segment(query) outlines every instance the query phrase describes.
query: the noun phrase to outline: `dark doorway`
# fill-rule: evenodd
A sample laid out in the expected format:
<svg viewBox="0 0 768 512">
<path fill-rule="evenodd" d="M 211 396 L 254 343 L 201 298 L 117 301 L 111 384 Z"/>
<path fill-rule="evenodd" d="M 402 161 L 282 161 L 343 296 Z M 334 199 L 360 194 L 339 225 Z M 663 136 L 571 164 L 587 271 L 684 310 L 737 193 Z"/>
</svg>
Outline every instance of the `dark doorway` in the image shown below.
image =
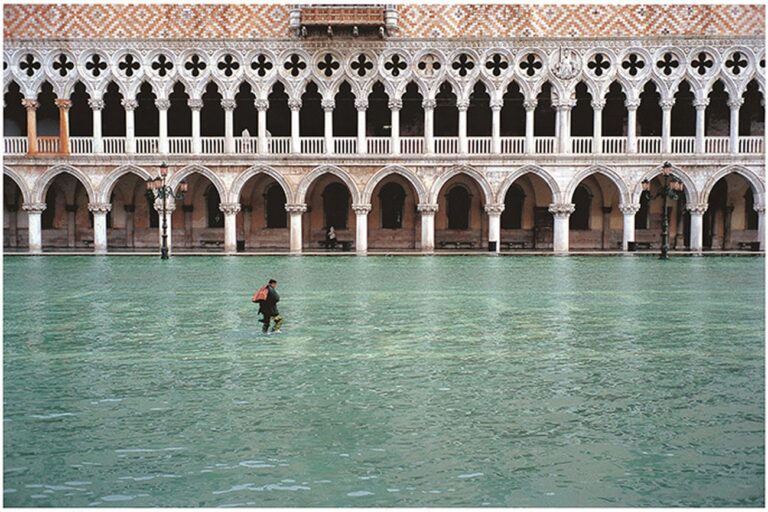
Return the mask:
<svg viewBox="0 0 768 512">
<path fill-rule="evenodd" d="M 379 197 L 381 205 L 382 228 L 387 229 L 402 229 L 403 208 L 405 199 L 405 192 L 402 186 L 397 183 L 388 183 L 384 185 L 379 193 Z"/>
<path fill-rule="evenodd" d="M 337 230 L 343 229 L 347 229 L 347 223 L 349 199 L 349 192 L 344 184 L 338 183 L 332 183 L 327 186 L 323 192 L 323 208 L 325 220 L 325 228 L 332 226 Z"/>
<path fill-rule="evenodd" d="M 278 184 L 274 184 L 269 187 L 264 195 L 266 206 L 266 228 L 287 228 L 287 213 L 285 209 L 286 197 L 282 187 Z"/>
<path fill-rule="evenodd" d="M 448 192 L 447 196 L 448 209 L 447 207 L 448 225 L 448 229 L 465 230 L 469 228 L 469 218 L 470 202 L 471 196 L 468 190 L 463 185 L 456 185 Z"/>
</svg>

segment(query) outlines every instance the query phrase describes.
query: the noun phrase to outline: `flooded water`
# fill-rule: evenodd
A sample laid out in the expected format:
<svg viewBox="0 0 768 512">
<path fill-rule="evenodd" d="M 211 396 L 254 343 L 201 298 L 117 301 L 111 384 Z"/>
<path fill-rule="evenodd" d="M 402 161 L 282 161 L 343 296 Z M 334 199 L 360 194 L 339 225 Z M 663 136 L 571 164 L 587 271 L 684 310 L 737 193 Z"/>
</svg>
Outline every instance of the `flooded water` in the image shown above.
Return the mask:
<svg viewBox="0 0 768 512">
<path fill-rule="evenodd" d="M 676 258 L 664 263 L 652 257 L 176 257 L 165 263 L 154 257 L 4 257 L 4 505 L 69 507 L 326 506 L 762 506 L 764 502 L 764 258 Z M 284 333 L 262 337 L 250 295 L 271 276 L 277 279 Z"/>
</svg>

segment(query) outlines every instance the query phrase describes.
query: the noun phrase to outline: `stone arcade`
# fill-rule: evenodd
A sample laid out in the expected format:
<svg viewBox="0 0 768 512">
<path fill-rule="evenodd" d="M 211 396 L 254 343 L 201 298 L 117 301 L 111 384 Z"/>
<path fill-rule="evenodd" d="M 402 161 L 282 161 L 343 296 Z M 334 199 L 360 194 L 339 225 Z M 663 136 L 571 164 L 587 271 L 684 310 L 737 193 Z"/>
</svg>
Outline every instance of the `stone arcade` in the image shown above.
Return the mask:
<svg viewBox="0 0 768 512">
<path fill-rule="evenodd" d="M 626 250 L 632 240 L 656 249 L 660 243 L 661 204 L 641 201 L 642 180 L 657 182 L 662 162 L 670 160 L 686 191 L 670 208 L 672 249 L 697 251 L 763 248 L 765 199 L 764 158 L 764 6 L 607 6 L 417 5 L 340 7 L 242 5 L 4 5 L 4 246 L 32 252 L 92 247 L 95 252 L 158 248 L 160 220 L 144 184 L 167 161 L 171 187 L 187 181 L 190 191 L 170 207 L 168 219 L 173 250 L 315 251 L 330 225 L 362 255 L 369 251 L 511 250 Z"/>
</svg>

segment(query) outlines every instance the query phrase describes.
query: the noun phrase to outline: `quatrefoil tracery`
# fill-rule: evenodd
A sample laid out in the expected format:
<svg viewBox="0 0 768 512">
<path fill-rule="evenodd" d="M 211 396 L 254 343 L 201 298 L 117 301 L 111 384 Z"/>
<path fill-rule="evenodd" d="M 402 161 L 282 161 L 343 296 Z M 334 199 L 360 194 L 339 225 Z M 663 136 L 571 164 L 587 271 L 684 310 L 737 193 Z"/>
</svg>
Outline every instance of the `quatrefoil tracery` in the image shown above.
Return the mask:
<svg viewBox="0 0 768 512">
<path fill-rule="evenodd" d="M 35 56 L 31 54 L 27 54 L 18 65 L 21 70 L 26 72 L 27 76 L 32 77 L 35 73 L 35 72 L 41 68 L 41 63 L 35 59 Z"/>
<path fill-rule="evenodd" d="M 502 72 L 507 69 L 509 65 L 505 58 L 499 53 L 496 53 L 485 63 L 485 67 L 495 76 L 500 76 Z"/>
<path fill-rule="evenodd" d="M 384 63 L 384 67 L 393 77 L 397 77 L 407 68 L 407 64 L 405 60 L 401 58 L 400 54 L 393 54 L 390 60 Z"/>
<path fill-rule="evenodd" d="M 267 56 L 263 54 L 259 54 L 257 58 L 251 63 L 251 69 L 255 71 L 259 75 L 257 76 L 263 77 L 273 68 L 273 64 L 268 60 Z"/>
<path fill-rule="evenodd" d="M 68 56 L 62 52 L 56 59 L 53 63 L 52 66 L 54 70 L 57 70 L 60 76 L 64 77 L 75 67 L 73 62 L 69 60 Z"/>
<path fill-rule="evenodd" d="M 206 69 L 207 65 L 205 61 L 197 54 L 193 54 L 188 61 L 184 64 L 184 68 L 189 71 L 192 76 L 197 77 Z"/>
<path fill-rule="evenodd" d="M 533 53 L 529 53 L 520 64 L 520 68 L 530 77 L 534 76 L 543 66 L 543 64 L 536 54 Z"/>
<path fill-rule="evenodd" d="M 124 72 L 126 76 L 130 77 L 134 76 L 132 75 L 139 70 L 141 66 L 138 60 L 131 53 L 126 54 L 122 61 L 118 62 L 118 68 Z"/>
<path fill-rule="evenodd" d="M 600 53 L 596 53 L 591 60 L 587 63 L 587 67 L 592 70 L 595 75 L 599 77 L 603 75 L 610 67 L 610 61 L 606 58 L 604 54 Z"/>
<path fill-rule="evenodd" d="M 330 53 L 326 53 L 317 66 L 320 71 L 322 71 L 325 77 L 331 77 L 336 70 L 340 68 L 340 63 L 335 60 L 334 56 Z"/>
<path fill-rule="evenodd" d="M 298 54 L 291 54 L 284 64 L 284 68 L 289 71 L 290 75 L 294 77 L 298 77 L 303 70 L 307 68 L 306 64 Z"/>
<path fill-rule="evenodd" d="M 169 58 L 164 54 L 160 54 L 157 58 L 151 65 L 152 69 L 155 70 L 160 77 L 165 77 L 170 71 L 173 67 L 173 64 Z"/>
<path fill-rule="evenodd" d="M 240 65 L 234 57 L 234 56 L 230 54 L 226 54 L 221 61 L 217 64 L 218 69 L 222 71 L 226 77 L 231 77 L 240 67 Z"/>
<path fill-rule="evenodd" d="M 656 64 L 659 69 L 666 75 L 668 76 L 672 74 L 675 68 L 679 67 L 679 61 L 672 52 L 666 52 L 660 60 Z"/>
<path fill-rule="evenodd" d="M 86 69 L 91 71 L 91 73 L 94 77 L 98 77 L 101 75 L 102 71 L 106 70 L 108 66 L 106 61 L 102 60 L 101 55 L 97 54 L 93 54 L 89 60 L 85 64 Z"/>
<path fill-rule="evenodd" d="M 622 68 L 626 70 L 631 76 L 635 76 L 640 72 L 638 71 L 645 67 L 645 63 L 639 55 L 635 53 L 631 53 L 628 57 L 622 64 Z"/>
<path fill-rule="evenodd" d="M 725 65 L 728 69 L 729 68 L 734 75 L 739 75 L 742 69 L 744 69 L 748 66 L 748 62 L 743 56 L 741 52 L 735 51 L 732 55 L 730 59 L 726 60 Z"/>
<path fill-rule="evenodd" d="M 368 56 L 362 53 L 351 63 L 350 67 L 357 72 L 358 76 L 363 77 L 374 67 L 373 62 L 368 59 Z"/>
<path fill-rule="evenodd" d="M 452 67 L 461 77 L 465 77 L 475 66 L 474 62 L 469 55 L 465 53 L 461 53 L 456 60 L 452 63 Z"/>
<path fill-rule="evenodd" d="M 697 71 L 699 75 L 705 75 L 708 71 L 708 69 L 714 67 L 714 60 L 710 57 L 708 53 L 701 51 L 703 52 L 699 52 L 695 59 L 691 63 L 691 67 Z"/>
<path fill-rule="evenodd" d="M 417 67 L 422 74 L 426 77 L 430 77 L 434 76 L 441 67 L 441 63 L 439 61 L 435 56 L 431 54 L 426 54 L 421 60 L 418 64 Z"/>
</svg>

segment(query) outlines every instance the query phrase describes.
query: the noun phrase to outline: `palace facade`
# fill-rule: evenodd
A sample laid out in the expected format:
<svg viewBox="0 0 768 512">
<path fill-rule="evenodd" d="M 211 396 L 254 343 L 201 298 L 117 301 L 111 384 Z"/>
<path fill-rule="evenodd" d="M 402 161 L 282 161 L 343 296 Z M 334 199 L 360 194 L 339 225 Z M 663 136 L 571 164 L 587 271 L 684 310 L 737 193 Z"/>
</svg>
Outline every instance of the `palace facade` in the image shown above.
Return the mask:
<svg viewBox="0 0 768 512">
<path fill-rule="evenodd" d="M 632 246 L 659 248 L 663 202 L 641 196 L 645 180 L 654 192 L 662 186 L 662 163 L 668 160 L 685 189 L 667 204 L 673 250 L 763 249 L 765 204 L 764 131 L 765 58 L 764 5 L 419 5 L 371 6 L 201 5 L 4 5 L 4 246 L 33 253 L 90 248 L 97 253 L 158 248 L 162 205 L 145 186 L 167 162 L 169 184 L 177 192 L 184 181 L 187 192 L 169 200 L 166 216 L 172 250 L 281 251 L 295 253 L 318 250 L 330 225 L 357 252 L 471 250 L 626 250 Z"/>
</svg>

